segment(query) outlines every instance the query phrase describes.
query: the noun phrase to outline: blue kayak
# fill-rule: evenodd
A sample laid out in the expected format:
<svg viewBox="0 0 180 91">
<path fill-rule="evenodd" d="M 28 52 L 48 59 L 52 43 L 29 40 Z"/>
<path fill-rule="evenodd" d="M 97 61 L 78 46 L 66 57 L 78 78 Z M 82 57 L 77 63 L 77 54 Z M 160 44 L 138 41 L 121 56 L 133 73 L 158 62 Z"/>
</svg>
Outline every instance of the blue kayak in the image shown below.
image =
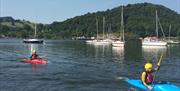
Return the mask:
<svg viewBox="0 0 180 91">
<path fill-rule="evenodd" d="M 156 84 L 150 85 L 154 88 L 153 89 L 152 91 L 180 91 L 180 87 L 174 85 L 170 83 L 163 83 L 165 84 L 162 83 L 160 84 Z M 147 87 L 143 85 L 141 80 L 134 80 L 130 79 L 132 80 L 129 79 L 124 81 L 126 81 L 126 82 L 133 86 L 138 88 L 142 90 L 148 91 L 148 88 Z"/>
</svg>

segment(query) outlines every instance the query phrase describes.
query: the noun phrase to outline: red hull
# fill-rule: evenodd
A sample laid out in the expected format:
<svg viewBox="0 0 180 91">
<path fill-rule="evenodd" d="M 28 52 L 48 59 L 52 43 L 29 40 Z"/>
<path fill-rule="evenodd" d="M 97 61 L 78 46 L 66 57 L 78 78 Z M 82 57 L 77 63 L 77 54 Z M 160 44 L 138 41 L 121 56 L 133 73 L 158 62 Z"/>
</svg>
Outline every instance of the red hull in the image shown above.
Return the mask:
<svg viewBox="0 0 180 91">
<path fill-rule="evenodd" d="M 27 63 L 36 64 L 46 64 L 48 62 L 46 60 L 39 58 L 37 59 L 23 59 L 22 61 Z"/>
</svg>

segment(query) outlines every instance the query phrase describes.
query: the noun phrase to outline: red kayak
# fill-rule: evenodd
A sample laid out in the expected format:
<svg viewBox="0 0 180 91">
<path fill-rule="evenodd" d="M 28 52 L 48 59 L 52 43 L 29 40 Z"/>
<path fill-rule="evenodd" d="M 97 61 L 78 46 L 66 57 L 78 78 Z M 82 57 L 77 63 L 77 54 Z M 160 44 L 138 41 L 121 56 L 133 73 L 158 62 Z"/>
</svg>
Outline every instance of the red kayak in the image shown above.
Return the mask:
<svg viewBox="0 0 180 91">
<path fill-rule="evenodd" d="M 29 59 L 22 59 L 22 63 L 23 62 L 34 64 L 46 64 L 47 62 L 48 61 L 40 58 L 36 59 L 31 59 L 27 58 Z"/>
</svg>

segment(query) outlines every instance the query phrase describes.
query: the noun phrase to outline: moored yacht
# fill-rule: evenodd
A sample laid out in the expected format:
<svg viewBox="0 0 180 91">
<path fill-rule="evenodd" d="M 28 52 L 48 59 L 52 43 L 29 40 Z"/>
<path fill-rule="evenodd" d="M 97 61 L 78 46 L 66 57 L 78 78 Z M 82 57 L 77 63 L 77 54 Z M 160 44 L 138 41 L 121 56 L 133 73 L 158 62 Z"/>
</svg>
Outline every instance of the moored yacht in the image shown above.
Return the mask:
<svg viewBox="0 0 180 91">
<path fill-rule="evenodd" d="M 114 39 L 113 43 L 112 41 L 112 46 L 115 47 L 124 47 L 125 42 L 124 37 L 124 28 L 123 15 L 123 7 L 122 5 L 121 18 L 121 27 L 120 38 L 116 39 Z"/>
<path fill-rule="evenodd" d="M 110 45 L 112 41 L 113 40 L 107 39 L 104 38 L 105 22 L 105 17 L 103 17 L 103 37 L 101 38 L 99 38 L 98 31 L 98 21 L 96 17 L 96 24 L 97 34 L 96 39 L 90 40 L 88 40 L 85 42 L 91 44 L 96 45 Z"/>
<path fill-rule="evenodd" d="M 167 44 L 167 42 L 160 40 L 156 37 L 147 37 L 142 40 L 142 45 L 145 46 L 166 46 Z"/>
<path fill-rule="evenodd" d="M 35 26 L 34 38 L 28 39 L 23 39 L 23 42 L 26 43 L 43 43 L 45 41 L 42 39 L 37 39 L 36 36 L 36 23 Z"/>
<path fill-rule="evenodd" d="M 145 37 L 142 41 L 142 46 L 166 46 L 167 44 L 167 42 L 159 39 L 158 36 L 158 19 L 159 21 L 158 17 L 157 12 L 156 10 L 156 36 L 152 37 Z M 162 30 L 162 26 L 160 26 L 161 28 Z M 162 34 L 164 35 L 164 33 Z M 159 22 L 160 23 L 160 20 Z M 162 24 L 160 24 L 160 25 L 161 25 Z M 163 30 L 162 31 L 163 33 Z M 164 36 L 164 37 L 165 37 L 166 36 Z"/>
<path fill-rule="evenodd" d="M 23 39 L 23 42 L 26 43 L 43 43 L 44 40 L 42 39 Z"/>
</svg>

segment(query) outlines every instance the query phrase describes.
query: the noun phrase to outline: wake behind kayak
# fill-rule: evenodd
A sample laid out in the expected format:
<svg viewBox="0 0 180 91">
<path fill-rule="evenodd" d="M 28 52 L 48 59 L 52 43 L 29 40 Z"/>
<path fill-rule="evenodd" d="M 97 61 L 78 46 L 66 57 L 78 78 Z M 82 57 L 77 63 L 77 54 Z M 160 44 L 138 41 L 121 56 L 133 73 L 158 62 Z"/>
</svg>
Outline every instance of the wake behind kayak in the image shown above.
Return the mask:
<svg viewBox="0 0 180 91">
<path fill-rule="evenodd" d="M 46 64 L 47 62 L 48 61 L 41 58 L 33 59 L 26 58 L 28 59 L 22 59 L 22 62 L 34 64 Z"/>
<path fill-rule="evenodd" d="M 170 83 L 164 83 L 160 84 L 156 84 L 150 85 L 154 88 L 153 89 L 152 91 L 180 91 L 180 87 L 177 86 Z M 143 85 L 141 80 L 137 80 L 129 79 L 124 81 L 128 82 L 127 83 L 133 86 L 142 90 L 148 91 L 148 88 L 147 87 Z"/>
</svg>

